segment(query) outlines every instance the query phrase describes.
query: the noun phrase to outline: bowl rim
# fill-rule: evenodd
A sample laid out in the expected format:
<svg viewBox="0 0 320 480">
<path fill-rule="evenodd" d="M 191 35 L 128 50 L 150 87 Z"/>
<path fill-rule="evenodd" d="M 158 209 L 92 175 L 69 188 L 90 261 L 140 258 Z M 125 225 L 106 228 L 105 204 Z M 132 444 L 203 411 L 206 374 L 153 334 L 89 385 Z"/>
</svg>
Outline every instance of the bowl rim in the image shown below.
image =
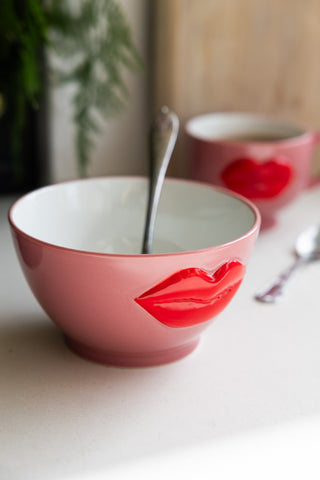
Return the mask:
<svg viewBox="0 0 320 480">
<path fill-rule="evenodd" d="M 229 111 L 219 111 L 202 113 L 189 117 L 184 124 L 184 130 L 188 137 L 195 139 L 203 143 L 213 144 L 217 144 L 226 146 L 230 145 L 235 146 L 249 144 L 256 146 L 270 145 L 270 142 L 266 142 L 262 140 L 249 140 L 244 142 L 235 140 L 219 138 L 210 138 L 206 135 L 202 135 L 194 131 L 194 125 L 201 121 L 213 119 L 220 117 L 238 118 L 242 117 L 243 118 L 268 122 L 278 126 L 282 126 L 296 130 L 296 134 L 286 137 L 273 140 L 272 143 L 276 145 L 285 145 L 292 146 L 296 144 L 301 144 L 301 142 L 309 142 L 314 137 L 314 132 L 305 127 L 275 115 L 262 113 L 251 111 L 237 111 L 231 110 Z"/>
<path fill-rule="evenodd" d="M 167 177 L 164 182 L 191 184 L 201 187 L 206 187 L 225 194 L 238 200 L 243 203 L 252 210 L 255 219 L 253 225 L 247 232 L 233 240 L 220 244 L 200 249 L 177 252 L 169 252 L 144 254 L 140 253 L 132 254 L 119 253 L 97 252 L 67 247 L 41 240 L 25 232 L 17 226 L 13 219 L 13 212 L 17 205 L 27 197 L 41 191 L 54 188 L 60 185 L 73 184 L 84 182 L 107 179 L 112 180 L 120 179 L 127 180 L 148 180 L 148 176 L 138 175 L 112 175 L 107 176 L 99 176 L 63 181 L 43 186 L 26 193 L 13 202 L 8 211 L 8 221 L 11 228 L 15 233 L 37 244 L 62 251 L 69 252 L 74 254 L 106 258 L 110 257 L 114 258 L 118 257 L 125 258 L 148 258 L 192 255 L 197 253 L 215 250 L 219 250 L 232 245 L 256 233 L 258 235 L 261 225 L 261 215 L 257 206 L 250 200 L 234 191 L 228 189 L 208 182 L 202 182 L 190 179 Z"/>
</svg>

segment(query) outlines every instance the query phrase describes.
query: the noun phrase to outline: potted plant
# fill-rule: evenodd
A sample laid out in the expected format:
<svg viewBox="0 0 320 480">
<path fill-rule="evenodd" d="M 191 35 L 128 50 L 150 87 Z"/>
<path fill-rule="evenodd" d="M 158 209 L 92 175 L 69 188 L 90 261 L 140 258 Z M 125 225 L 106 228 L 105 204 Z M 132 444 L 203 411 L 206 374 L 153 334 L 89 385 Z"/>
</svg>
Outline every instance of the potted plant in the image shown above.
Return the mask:
<svg viewBox="0 0 320 480">
<path fill-rule="evenodd" d="M 73 119 L 76 129 L 76 148 L 79 173 L 85 175 L 96 136 L 99 131 L 99 117 L 108 118 L 114 114 L 124 105 L 127 95 L 127 90 L 123 77 L 124 69 L 137 69 L 141 67 L 142 62 L 132 40 L 131 30 L 121 6 L 117 0 L 83 0 L 76 2 L 65 0 L 1 0 L 0 5 L 0 150 L 2 138 L 5 142 L 7 161 L 9 168 L 8 180 L 19 185 L 28 174 L 38 166 L 32 163 L 26 166 L 23 149 L 30 149 L 27 144 L 33 137 L 29 127 L 35 114 L 41 117 L 45 87 L 49 81 L 62 84 L 69 83 L 74 85 L 74 94 L 72 99 Z M 56 60 L 53 72 L 46 65 L 46 54 L 48 50 L 54 52 Z M 3 159 L 3 151 L 0 155 L 0 178 Z"/>
</svg>

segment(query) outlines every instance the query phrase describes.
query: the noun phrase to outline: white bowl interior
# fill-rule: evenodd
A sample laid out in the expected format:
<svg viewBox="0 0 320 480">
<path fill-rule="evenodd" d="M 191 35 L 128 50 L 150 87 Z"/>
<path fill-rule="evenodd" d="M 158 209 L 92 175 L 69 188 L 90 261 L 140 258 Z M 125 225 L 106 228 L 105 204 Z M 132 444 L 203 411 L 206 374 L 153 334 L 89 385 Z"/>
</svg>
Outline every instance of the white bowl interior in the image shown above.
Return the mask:
<svg viewBox="0 0 320 480">
<path fill-rule="evenodd" d="M 268 137 L 280 140 L 294 138 L 304 134 L 306 131 L 294 125 L 288 124 L 277 119 L 262 115 L 246 113 L 216 113 L 201 115 L 193 118 L 188 121 L 186 125 L 186 131 L 192 136 L 206 140 L 219 140 L 223 139 L 227 140 L 236 137 Z"/>
<path fill-rule="evenodd" d="M 10 219 L 15 226 L 26 234 L 39 240 L 62 247 L 92 252 L 126 254 L 137 254 L 141 251 L 146 209 L 148 185 L 147 179 L 131 177 L 110 177 L 73 181 L 42 188 L 24 196 L 14 204 L 10 212 Z M 230 242 L 246 234 L 253 226 L 256 220 L 255 211 L 245 201 L 211 186 L 187 181 L 166 179 L 162 193 L 156 223 L 153 253 L 167 253 L 202 249 Z"/>
</svg>

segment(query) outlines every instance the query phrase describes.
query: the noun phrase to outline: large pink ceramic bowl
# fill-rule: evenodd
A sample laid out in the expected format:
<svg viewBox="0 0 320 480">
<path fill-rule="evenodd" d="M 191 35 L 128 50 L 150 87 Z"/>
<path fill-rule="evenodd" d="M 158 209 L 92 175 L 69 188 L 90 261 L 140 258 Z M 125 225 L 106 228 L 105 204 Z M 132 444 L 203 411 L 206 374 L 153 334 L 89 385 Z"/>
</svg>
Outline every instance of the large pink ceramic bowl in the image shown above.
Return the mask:
<svg viewBox="0 0 320 480">
<path fill-rule="evenodd" d="M 157 216 L 153 254 L 140 255 L 144 225 L 148 186 L 147 179 L 130 177 L 109 177 L 74 181 L 41 188 L 24 196 L 13 205 L 9 213 L 9 220 L 18 257 L 25 276 L 35 296 L 47 314 L 64 333 L 69 347 L 82 356 L 101 363 L 125 366 L 147 366 L 167 363 L 186 356 L 197 346 L 201 333 L 227 305 L 240 285 L 259 230 L 260 219 L 257 209 L 248 201 L 237 195 L 214 186 L 188 181 L 166 179 Z"/>
</svg>

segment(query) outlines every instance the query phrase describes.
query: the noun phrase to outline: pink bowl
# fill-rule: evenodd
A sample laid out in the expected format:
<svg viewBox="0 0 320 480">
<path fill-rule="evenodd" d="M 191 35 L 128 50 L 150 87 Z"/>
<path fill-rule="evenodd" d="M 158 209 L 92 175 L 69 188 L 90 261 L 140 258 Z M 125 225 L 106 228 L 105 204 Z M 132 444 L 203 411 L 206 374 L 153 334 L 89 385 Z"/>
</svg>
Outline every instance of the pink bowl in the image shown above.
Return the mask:
<svg viewBox="0 0 320 480">
<path fill-rule="evenodd" d="M 185 126 L 187 139 L 191 178 L 198 181 L 203 181 L 228 188 L 244 196 L 254 202 L 259 209 L 262 217 L 262 228 L 269 228 L 276 224 L 278 213 L 298 197 L 310 183 L 311 163 L 314 151 L 320 140 L 319 132 L 309 131 L 290 123 L 284 122 L 276 118 L 253 113 L 233 112 L 217 112 L 197 116 L 190 119 Z"/>
<path fill-rule="evenodd" d="M 73 181 L 41 188 L 24 196 L 13 205 L 9 212 L 9 221 L 17 254 L 24 274 L 33 293 L 44 310 L 56 325 L 64 332 L 68 346 L 82 356 L 97 362 L 122 366 L 147 366 L 167 363 L 186 356 L 197 346 L 201 333 L 227 305 L 240 285 L 259 230 L 260 217 L 256 208 L 250 201 L 226 190 L 197 182 L 167 179 L 164 186 L 157 217 L 153 254 L 140 255 L 145 216 L 148 186 L 147 179 L 130 177 L 108 177 Z"/>
</svg>

